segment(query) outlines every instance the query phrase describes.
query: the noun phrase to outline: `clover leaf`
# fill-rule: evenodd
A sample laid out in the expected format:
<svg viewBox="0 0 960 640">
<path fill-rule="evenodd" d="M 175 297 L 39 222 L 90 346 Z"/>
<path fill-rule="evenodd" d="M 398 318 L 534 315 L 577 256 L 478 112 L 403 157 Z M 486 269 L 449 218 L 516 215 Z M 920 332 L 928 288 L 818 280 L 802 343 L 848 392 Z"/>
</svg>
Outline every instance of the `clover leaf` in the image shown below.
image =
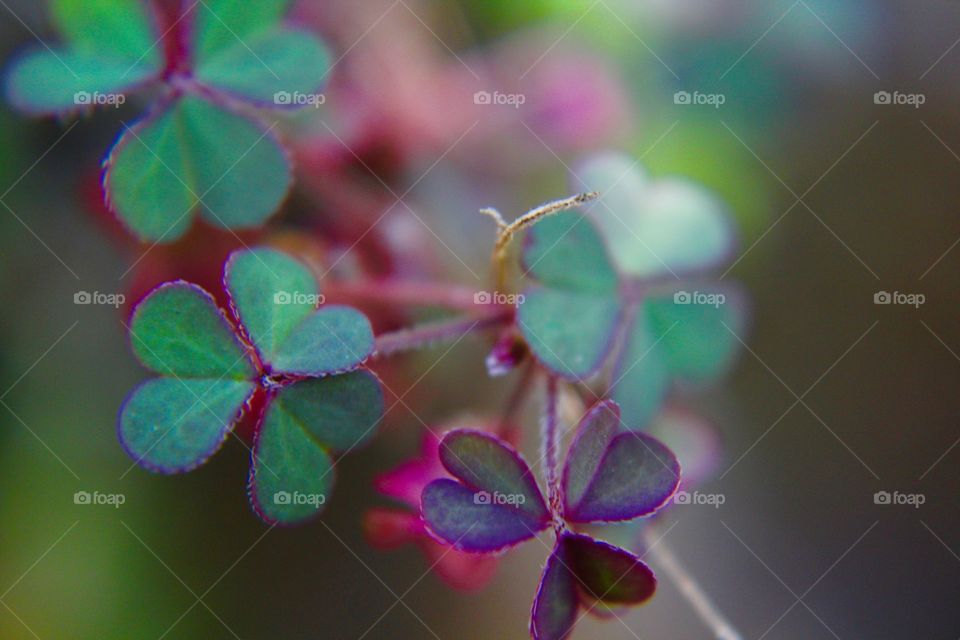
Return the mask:
<svg viewBox="0 0 960 640">
<path fill-rule="evenodd" d="M 736 336 L 743 327 L 742 299 L 736 287 L 703 284 L 697 274 L 721 262 L 729 253 L 734 239 L 722 207 L 713 197 L 695 185 L 675 179 L 652 181 L 626 157 L 602 156 L 587 164 L 579 174 L 589 187 L 602 193 L 581 216 L 569 214 L 545 218 L 527 231 L 522 257 L 526 275 L 532 280 L 516 313 L 518 326 L 535 357 L 552 373 L 573 381 L 589 379 L 606 365 L 612 367 L 610 396 L 620 403 L 626 423 L 643 426 L 653 418 L 674 382 L 700 383 L 713 379 L 730 365 L 740 346 Z"/>
<path fill-rule="evenodd" d="M 259 420 L 252 453 L 250 498 L 255 511 L 267 522 L 293 524 L 320 512 L 333 486 L 333 453 L 350 451 L 371 438 L 383 412 L 383 395 L 377 378 L 359 368 L 374 349 L 371 325 L 359 311 L 344 307 L 314 307 L 321 299 L 315 279 L 305 266 L 284 253 L 270 249 L 237 251 L 226 261 L 225 278 L 231 321 L 217 306 L 212 296 L 195 285 L 180 281 L 163 285 L 148 295 L 136 308 L 129 327 L 134 351 L 144 365 L 160 376 L 137 386 L 120 410 L 119 439 L 130 456 L 144 468 L 165 473 L 183 472 L 199 466 L 219 448 L 258 392 L 267 395 L 267 404 Z"/>
<path fill-rule="evenodd" d="M 210 224 L 234 230 L 259 226 L 282 204 L 292 181 L 290 160 L 269 126 L 236 112 L 243 107 L 282 109 L 303 107 L 322 87 L 331 59 L 323 44 L 311 34 L 285 26 L 280 22 L 289 2 L 274 0 L 252 3 L 235 0 L 211 0 L 192 4 L 165 30 L 145 4 L 136 0 L 54 0 L 51 5 L 54 20 L 66 43 L 58 49 L 33 49 L 16 60 L 7 74 L 7 93 L 12 104 L 27 114 L 60 115 L 102 104 L 118 106 L 126 102 L 127 94 L 151 84 L 161 87 L 160 96 L 148 115 L 136 125 L 125 129 L 105 161 L 104 188 L 109 206 L 135 235 L 146 241 L 171 242 L 183 236 L 198 213 Z M 187 52 L 163 54 L 166 39 L 179 37 L 181 31 L 186 35 Z"/>
<path fill-rule="evenodd" d="M 560 489 L 562 508 L 556 512 L 546 504 L 526 461 L 505 442 L 485 432 L 461 429 L 448 432 L 440 443 L 440 460 L 452 477 L 432 480 L 423 490 L 420 509 L 427 528 L 441 540 L 461 551 L 493 553 L 527 540 L 554 524 L 557 534 L 556 543 L 544 569 L 531 615 L 531 629 L 535 639 L 560 640 L 568 636 L 581 606 L 638 604 L 652 597 L 657 583 L 652 571 L 632 553 L 567 529 L 567 523 L 624 521 L 653 514 L 670 499 L 679 486 L 680 466 L 674 454 L 656 439 L 623 426 L 617 403 L 607 400 L 592 407 L 578 424 L 576 438 L 567 455 Z"/>
</svg>

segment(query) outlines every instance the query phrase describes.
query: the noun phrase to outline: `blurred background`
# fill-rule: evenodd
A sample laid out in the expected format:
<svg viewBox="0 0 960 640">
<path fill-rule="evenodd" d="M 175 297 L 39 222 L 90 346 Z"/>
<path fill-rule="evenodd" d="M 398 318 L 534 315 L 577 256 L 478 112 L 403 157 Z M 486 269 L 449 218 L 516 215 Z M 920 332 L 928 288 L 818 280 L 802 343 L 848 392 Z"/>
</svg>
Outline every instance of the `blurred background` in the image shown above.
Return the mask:
<svg viewBox="0 0 960 640">
<path fill-rule="evenodd" d="M 297 191 L 275 220 L 267 239 L 307 247 L 347 276 L 357 273 L 423 275 L 477 287 L 486 276 L 493 229 L 476 209 L 495 205 L 509 217 L 577 189 L 568 170 L 582 155 L 610 148 L 630 152 L 656 175 L 684 174 L 707 184 L 729 203 L 742 239 L 731 269 L 716 276 L 744 283 L 753 298 L 748 346 L 725 383 L 677 398 L 720 433 L 723 457 L 699 491 L 725 496 L 722 506 L 674 505 L 656 523 L 666 543 L 745 639 L 957 638 L 960 634 L 960 278 L 960 5 L 946 0 L 537 0 L 533 1 L 302 0 L 291 18 L 321 33 L 336 53 L 326 104 L 282 124 L 299 169 Z M 175 248 L 134 245 L 98 204 L 98 166 L 118 131 L 144 108 L 133 102 L 76 121 L 29 120 L 0 105 L 0 457 L 0 637 L 52 639 L 267 638 L 523 638 L 545 548 L 534 541 L 509 554 L 486 591 L 463 595 L 443 585 L 414 546 L 388 553 L 371 549 L 361 533 L 363 513 L 388 502 L 370 487 L 375 475 L 416 454 L 422 427 L 482 418 L 499 408 L 516 378 L 488 379 L 482 362 L 490 344 L 480 338 L 397 362 L 385 378 L 410 394 L 389 416 L 374 445 L 340 462 L 337 491 L 322 520 L 294 529 L 268 528 L 249 511 L 245 491 L 249 453 L 234 439 L 207 465 L 185 476 L 162 477 L 133 466 L 115 440 L 116 411 L 130 387 L 147 376 L 131 355 L 122 323 L 129 308 L 73 304 L 76 292 L 122 293 L 130 303 L 155 283 L 180 275 L 213 282 L 232 239 L 201 230 Z M 661 591 L 651 603 L 611 621 L 583 619 L 574 638 L 711 638 L 671 580 L 661 574 Z M 37 40 L 57 42 L 42 1 L 6 0 L 0 10 L 0 61 Z M 123 494 L 120 507 L 74 504 L 77 491 Z M 877 292 L 923 293 L 923 305 L 874 304 Z M 922 496 L 922 505 L 877 504 L 876 492 Z M 477 104 L 476 91 L 524 97 L 522 104 Z M 357 252 L 345 250 L 371 226 L 377 229 Z M 386 311 L 375 317 L 381 329 L 400 322 Z M 536 447 L 533 413 L 523 448 Z"/>
</svg>

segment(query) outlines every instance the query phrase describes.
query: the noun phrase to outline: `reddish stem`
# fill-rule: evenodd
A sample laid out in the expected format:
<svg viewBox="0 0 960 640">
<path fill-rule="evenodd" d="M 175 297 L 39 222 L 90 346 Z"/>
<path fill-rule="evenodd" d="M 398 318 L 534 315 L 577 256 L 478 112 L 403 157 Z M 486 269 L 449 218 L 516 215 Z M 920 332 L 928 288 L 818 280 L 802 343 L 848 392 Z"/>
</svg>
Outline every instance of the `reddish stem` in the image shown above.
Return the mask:
<svg viewBox="0 0 960 640">
<path fill-rule="evenodd" d="M 509 309 L 495 308 L 496 312 L 481 316 L 458 317 L 451 320 L 439 321 L 380 335 L 376 339 L 373 357 L 380 358 L 402 352 L 419 349 L 438 343 L 458 340 L 472 332 L 502 325 L 510 321 L 513 316 L 513 311 Z"/>
<path fill-rule="evenodd" d="M 470 311 L 475 311 L 482 305 L 474 301 L 477 291 L 464 286 L 426 282 L 408 281 L 386 278 L 378 280 L 336 281 L 324 282 L 324 291 L 329 297 L 376 304 L 391 305 L 402 305 L 449 308 Z"/>
</svg>

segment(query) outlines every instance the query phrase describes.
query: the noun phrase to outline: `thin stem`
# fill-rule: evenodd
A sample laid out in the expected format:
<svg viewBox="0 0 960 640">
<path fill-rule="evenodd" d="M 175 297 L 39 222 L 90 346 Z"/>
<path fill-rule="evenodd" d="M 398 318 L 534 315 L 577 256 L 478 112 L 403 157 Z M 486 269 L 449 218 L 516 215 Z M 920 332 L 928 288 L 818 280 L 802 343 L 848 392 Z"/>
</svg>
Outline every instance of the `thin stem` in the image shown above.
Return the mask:
<svg viewBox="0 0 960 640">
<path fill-rule="evenodd" d="M 531 359 L 524 367 L 516 384 L 505 405 L 497 425 L 497 433 L 504 437 L 517 430 L 519 425 L 514 424 L 517 415 L 524 405 L 533 386 L 534 375 L 536 370 L 534 363 Z"/>
<path fill-rule="evenodd" d="M 647 552 L 656 558 L 656 563 L 669 577 L 703 623 L 712 633 L 715 640 L 742 640 L 742 634 L 734 628 L 696 581 L 686 570 L 662 538 L 657 536 L 656 530 L 652 527 L 645 527 L 643 537 L 647 547 Z"/>
<path fill-rule="evenodd" d="M 555 528 L 562 527 L 560 491 L 558 469 L 559 432 L 558 417 L 558 385 L 557 378 L 550 375 L 547 379 L 547 384 L 541 436 L 542 457 L 545 462 L 545 479 L 548 491 L 548 498 L 554 519 Z"/>
<path fill-rule="evenodd" d="M 571 209 L 599 197 L 599 192 L 588 192 L 540 205 L 508 224 L 497 210 L 490 208 L 481 209 L 479 213 L 491 217 L 497 225 L 498 233 L 492 256 L 492 260 L 496 274 L 496 281 L 498 290 L 503 289 L 506 282 L 506 275 L 507 251 L 509 246 L 516 234 L 532 225 L 542 218 Z"/>
<path fill-rule="evenodd" d="M 470 288 L 462 286 L 427 282 L 409 281 L 385 278 L 377 280 L 335 281 L 324 284 L 324 292 L 330 297 L 355 301 L 386 305 L 401 305 L 448 308 L 462 310 L 476 310 L 477 306 L 475 299 L 477 292 Z"/>
<path fill-rule="evenodd" d="M 380 358 L 403 352 L 415 350 L 444 342 L 455 341 L 472 332 L 505 324 L 512 318 L 513 310 L 500 308 L 493 313 L 480 316 L 460 316 L 453 319 L 428 323 L 378 336 L 375 341 L 375 350 L 373 357 Z"/>
</svg>

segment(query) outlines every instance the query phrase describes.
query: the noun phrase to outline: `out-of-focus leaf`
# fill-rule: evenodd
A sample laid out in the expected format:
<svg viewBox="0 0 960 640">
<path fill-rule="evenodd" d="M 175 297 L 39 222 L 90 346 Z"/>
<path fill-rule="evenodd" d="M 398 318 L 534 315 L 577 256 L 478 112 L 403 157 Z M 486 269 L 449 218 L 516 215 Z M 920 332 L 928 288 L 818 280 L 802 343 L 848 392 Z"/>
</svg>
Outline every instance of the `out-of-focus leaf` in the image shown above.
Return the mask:
<svg viewBox="0 0 960 640">
<path fill-rule="evenodd" d="M 204 0 L 194 8 L 195 52 L 198 59 L 205 60 L 248 40 L 257 34 L 276 26 L 287 10 L 291 0 L 259 0 L 255 2 L 239 2 L 235 0 Z"/>
<path fill-rule="evenodd" d="M 316 97 L 330 68 L 330 56 L 324 45 L 313 35 L 300 31 L 278 28 L 259 33 L 216 52 L 208 58 L 200 58 L 196 70 L 196 76 L 200 81 L 236 96 L 265 106 L 295 108 L 319 104 Z"/>
<path fill-rule="evenodd" d="M 723 204 L 708 191 L 695 183 L 681 178 L 665 178 L 652 180 L 636 162 L 626 155 L 608 154 L 594 157 L 583 164 L 577 171 L 577 177 L 591 189 L 601 192 L 600 199 L 586 205 L 589 214 L 598 224 L 606 240 L 615 264 L 627 275 L 640 278 L 681 275 L 714 267 L 730 257 L 734 246 L 735 234 Z"/>
<path fill-rule="evenodd" d="M 111 206 L 129 228 L 142 239 L 169 242 L 178 239 L 191 224 L 195 209 L 212 225 L 234 229 L 254 227 L 263 223 L 281 204 L 291 183 L 291 170 L 285 153 L 270 133 L 248 119 L 225 111 L 199 98 L 182 97 L 125 132 L 111 152 L 105 176 L 105 185 Z"/>
</svg>

